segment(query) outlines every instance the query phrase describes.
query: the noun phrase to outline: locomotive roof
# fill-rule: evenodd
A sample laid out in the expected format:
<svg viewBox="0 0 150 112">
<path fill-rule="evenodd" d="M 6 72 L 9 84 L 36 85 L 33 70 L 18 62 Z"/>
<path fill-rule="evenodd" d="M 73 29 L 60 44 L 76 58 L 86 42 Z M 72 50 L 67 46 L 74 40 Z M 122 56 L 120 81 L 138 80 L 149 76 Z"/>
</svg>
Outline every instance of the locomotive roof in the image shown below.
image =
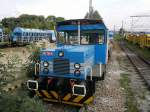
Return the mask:
<svg viewBox="0 0 150 112">
<path fill-rule="evenodd" d="M 105 29 L 106 31 L 107 28 L 104 23 L 102 19 L 75 19 L 71 20 L 68 20 L 60 22 L 57 23 L 57 31 L 71 31 L 78 30 L 78 27 L 77 26 L 80 21 L 81 28 L 80 26 L 80 30 L 94 30 Z"/>
<path fill-rule="evenodd" d="M 14 32 L 26 32 L 39 33 L 51 33 L 53 31 L 49 30 L 45 30 L 37 29 L 32 29 L 26 28 L 16 27 L 14 30 Z"/>
<path fill-rule="evenodd" d="M 70 19 L 72 20 L 68 20 L 62 21 L 57 23 L 58 27 L 60 25 L 77 25 L 79 21 L 81 25 L 92 24 L 104 24 L 103 20 L 101 19 Z"/>
</svg>

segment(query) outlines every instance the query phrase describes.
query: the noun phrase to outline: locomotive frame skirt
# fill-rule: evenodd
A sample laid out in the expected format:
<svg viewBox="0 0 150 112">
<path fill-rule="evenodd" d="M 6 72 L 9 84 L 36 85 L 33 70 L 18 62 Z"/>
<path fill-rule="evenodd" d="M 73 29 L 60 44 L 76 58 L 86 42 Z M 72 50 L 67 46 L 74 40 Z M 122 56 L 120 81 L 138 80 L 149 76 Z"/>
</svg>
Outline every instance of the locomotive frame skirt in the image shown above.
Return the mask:
<svg viewBox="0 0 150 112">
<path fill-rule="evenodd" d="M 75 95 L 71 94 L 73 93 L 68 93 L 63 96 L 59 96 L 59 94 L 55 91 L 39 90 L 37 90 L 35 91 L 37 96 L 45 101 L 52 102 L 56 102 L 66 104 L 77 106 L 81 107 L 85 105 L 87 105 L 93 102 L 94 100 L 94 96 L 88 95 L 83 96 Z"/>
</svg>

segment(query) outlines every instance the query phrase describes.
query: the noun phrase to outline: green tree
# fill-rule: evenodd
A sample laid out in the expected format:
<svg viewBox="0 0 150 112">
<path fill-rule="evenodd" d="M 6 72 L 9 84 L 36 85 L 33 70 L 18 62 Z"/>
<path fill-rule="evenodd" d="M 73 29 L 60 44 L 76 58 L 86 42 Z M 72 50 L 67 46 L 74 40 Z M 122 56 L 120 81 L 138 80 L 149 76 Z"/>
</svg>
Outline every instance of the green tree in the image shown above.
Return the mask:
<svg viewBox="0 0 150 112">
<path fill-rule="evenodd" d="M 52 15 L 51 15 L 46 18 L 43 17 L 45 16 L 39 16 L 33 15 L 23 14 L 18 17 L 16 18 L 13 17 L 1 19 L 3 20 L 1 22 L 4 28 L 5 30 L 6 28 L 6 32 L 9 33 L 16 27 L 30 28 L 41 29 L 49 29 L 53 30 L 54 28 L 55 23 L 58 22 L 62 21 L 65 19 L 62 17 L 56 17 Z"/>
<path fill-rule="evenodd" d="M 119 33 L 119 35 L 123 36 L 125 32 L 126 31 L 122 28 L 120 28 Z"/>
<path fill-rule="evenodd" d="M 66 19 L 62 17 L 56 17 L 52 15 L 51 15 L 47 17 L 46 20 L 48 24 L 46 25 L 52 30 L 53 30 L 56 22 L 64 21 Z"/>
<path fill-rule="evenodd" d="M 64 21 L 65 19 L 62 17 L 57 17 L 56 20 L 56 22 Z"/>
<path fill-rule="evenodd" d="M 93 14 L 93 18 L 96 19 L 102 19 L 102 18 L 97 10 L 95 10 Z"/>
<path fill-rule="evenodd" d="M 46 21 L 53 22 L 55 22 L 56 18 L 55 16 L 51 15 L 49 15 L 46 19 Z"/>
<path fill-rule="evenodd" d="M 0 28 L 2 28 L 2 24 L 0 20 Z"/>
<path fill-rule="evenodd" d="M 95 11 L 93 10 L 94 11 L 89 12 L 91 13 L 87 12 L 84 18 L 86 19 L 90 18 L 88 19 L 102 19 L 102 18 L 98 11 L 96 9 Z"/>
<path fill-rule="evenodd" d="M 8 34 L 11 33 L 11 29 L 10 29 L 6 27 L 5 29 L 4 27 L 4 32 Z"/>
</svg>

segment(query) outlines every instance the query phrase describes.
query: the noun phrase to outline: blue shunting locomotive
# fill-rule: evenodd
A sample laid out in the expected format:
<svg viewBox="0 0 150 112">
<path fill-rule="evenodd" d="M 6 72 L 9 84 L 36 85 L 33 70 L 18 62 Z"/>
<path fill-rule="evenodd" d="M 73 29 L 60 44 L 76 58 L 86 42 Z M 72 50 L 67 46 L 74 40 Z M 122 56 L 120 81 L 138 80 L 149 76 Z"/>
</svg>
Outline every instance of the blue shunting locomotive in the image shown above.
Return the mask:
<svg viewBox="0 0 150 112">
<path fill-rule="evenodd" d="M 12 33 L 11 36 L 10 40 L 12 44 L 25 44 L 33 42 L 36 42 L 43 39 L 47 39 L 49 41 L 53 40 L 52 39 L 53 34 L 52 36 L 53 31 L 49 30 L 32 29 L 23 28 L 19 27 L 16 27 Z"/>
<path fill-rule="evenodd" d="M 82 105 L 88 104 L 92 102 L 94 98 L 95 88 L 95 82 L 99 80 L 104 80 L 106 71 L 106 66 L 108 58 L 108 32 L 107 28 L 102 20 L 82 19 L 77 19 L 75 20 L 69 20 L 58 22 L 56 26 L 57 36 L 57 48 L 49 48 L 41 50 L 40 57 L 40 62 L 35 64 L 35 73 L 36 77 L 35 80 L 28 80 L 27 85 L 30 91 L 31 91 L 46 101 L 57 102 L 79 106 L 84 106 Z"/>
</svg>

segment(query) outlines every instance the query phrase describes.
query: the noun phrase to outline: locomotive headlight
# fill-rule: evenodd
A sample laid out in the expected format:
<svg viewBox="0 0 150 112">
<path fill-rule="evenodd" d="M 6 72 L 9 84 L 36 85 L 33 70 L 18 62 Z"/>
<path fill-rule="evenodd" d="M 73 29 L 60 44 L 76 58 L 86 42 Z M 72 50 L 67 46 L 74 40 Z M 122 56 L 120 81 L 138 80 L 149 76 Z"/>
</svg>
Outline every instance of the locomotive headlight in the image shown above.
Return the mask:
<svg viewBox="0 0 150 112">
<path fill-rule="evenodd" d="M 75 63 L 74 66 L 76 69 L 80 69 L 80 67 L 81 67 L 79 63 Z"/>
<path fill-rule="evenodd" d="M 74 73 L 75 76 L 79 77 L 81 73 L 80 70 L 75 70 Z"/>
<path fill-rule="evenodd" d="M 44 67 L 43 72 L 44 74 L 48 74 L 49 73 L 49 69 L 45 68 Z"/>
<path fill-rule="evenodd" d="M 59 51 L 58 54 L 59 57 L 63 57 L 64 56 L 64 52 L 63 51 Z"/>
<path fill-rule="evenodd" d="M 43 61 L 43 66 L 46 67 L 50 66 L 49 65 L 49 63 L 45 61 L 44 63 Z"/>
</svg>

